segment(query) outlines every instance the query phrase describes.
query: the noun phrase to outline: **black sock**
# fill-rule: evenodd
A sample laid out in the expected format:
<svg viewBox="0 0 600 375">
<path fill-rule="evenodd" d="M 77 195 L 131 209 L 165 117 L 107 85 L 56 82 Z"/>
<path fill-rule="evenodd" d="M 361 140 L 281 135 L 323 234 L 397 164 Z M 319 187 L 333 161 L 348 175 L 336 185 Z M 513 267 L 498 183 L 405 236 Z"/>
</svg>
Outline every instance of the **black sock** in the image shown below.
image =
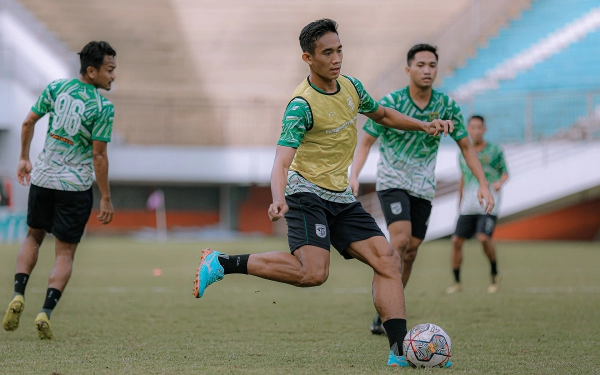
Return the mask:
<svg viewBox="0 0 600 375">
<path fill-rule="evenodd" d="M 454 276 L 456 283 L 460 283 L 460 268 L 458 269 L 453 269 Z"/>
<path fill-rule="evenodd" d="M 59 300 L 62 294 L 58 289 L 52 288 L 48 288 L 46 298 L 42 309 L 41 312 L 45 312 L 47 315 L 49 319 L 51 314 L 51 313 L 55 307 Z"/>
<path fill-rule="evenodd" d="M 218 256 L 218 260 L 224 270 L 224 274 L 229 274 L 236 273 L 247 274 L 247 265 L 250 254 L 236 255 L 231 255 L 221 254 Z"/>
<path fill-rule="evenodd" d="M 25 293 L 26 286 L 29 279 L 29 275 L 24 273 L 16 273 L 15 276 L 14 289 L 14 293 L 17 294 L 24 295 Z"/>
<path fill-rule="evenodd" d="M 494 280 L 497 274 L 497 265 L 496 261 L 491 261 L 491 275 Z"/>
<path fill-rule="evenodd" d="M 404 338 L 407 333 L 406 319 L 389 319 L 383 323 L 389 342 L 390 348 L 395 355 L 399 356 L 403 355 L 403 350 L 402 346 Z"/>
</svg>

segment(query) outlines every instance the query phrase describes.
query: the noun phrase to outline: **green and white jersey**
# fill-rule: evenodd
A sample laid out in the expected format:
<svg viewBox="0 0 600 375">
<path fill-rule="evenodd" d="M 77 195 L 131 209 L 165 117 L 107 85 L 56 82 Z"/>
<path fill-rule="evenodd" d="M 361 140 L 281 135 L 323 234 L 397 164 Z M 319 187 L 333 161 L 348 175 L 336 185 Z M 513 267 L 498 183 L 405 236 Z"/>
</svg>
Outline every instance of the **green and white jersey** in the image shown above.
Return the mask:
<svg viewBox="0 0 600 375">
<path fill-rule="evenodd" d="M 329 201 L 340 203 L 351 203 L 356 201 L 348 184 L 348 167 L 351 163 L 356 145 L 357 137 L 356 119 L 358 113 L 371 113 L 379 109 L 379 104 L 367 93 L 359 79 L 341 75 L 337 80 L 339 90 L 335 93 L 326 93 L 315 86 L 307 79 L 297 88 L 284 113 L 281 133 L 278 145 L 297 149 L 295 157 L 288 173 L 288 178 L 285 195 L 290 195 L 300 192 L 309 192 Z"/>
<path fill-rule="evenodd" d="M 380 125 L 369 119 L 363 129 L 370 135 L 379 139 L 380 158 L 378 163 L 376 187 L 377 191 L 385 190 L 394 188 L 407 190 L 408 194 L 432 201 L 435 195 L 435 175 L 436 157 L 442 136 L 431 136 L 424 132 L 398 130 Z M 406 115 L 428 123 L 435 119 L 450 120 L 454 121 L 454 131 L 450 134 L 453 139 L 457 141 L 467 136 L 463 118 L 459 106 L 448 96 L 440 92 L 433 90 L 431 98 L 426 108 L 422 110 L 415 105 L 409 94 L 409 86 L 390 93 L 378 103 L 386 107 L 392 108 Z"/>
<path fill-rule="evenodd" d="M 479 159 L 490 187 L 491 192 L 495 202 L 495 206 L 491 214 L 498 216 L 501 197 L 500 191 L 494 191 L 492 184 L 500 179 L 502 175 L 508 173 L 503 151 L 499 146 L 488 143 L 486 147 L 478 153 Z M 463 180 L 463 185 L 462 198 L 460 206 L 460 215 L 481 215 L 485 214 L 484 209 L 480 206 L 477 195 L 479 188 L 479 182 L 468 166 L 462 154 L 458 157 Z"/>
<path fill-rule="evenodd" d="M 92 186 L 93 177 L 92 140 L 110 142 L 114 115 L 114 109 L 113 104 L 101 95 L 94 86 L 84 83 L 77 79 L 63 79 L 54 81 L 48 85 L 31 110 L 40 117 L 50 113 L 48 129 L 44 146 L 33 168 L 31 176 L 31 183 L 37 186 L 64 191 L 86 191 Z"/>
</svg>

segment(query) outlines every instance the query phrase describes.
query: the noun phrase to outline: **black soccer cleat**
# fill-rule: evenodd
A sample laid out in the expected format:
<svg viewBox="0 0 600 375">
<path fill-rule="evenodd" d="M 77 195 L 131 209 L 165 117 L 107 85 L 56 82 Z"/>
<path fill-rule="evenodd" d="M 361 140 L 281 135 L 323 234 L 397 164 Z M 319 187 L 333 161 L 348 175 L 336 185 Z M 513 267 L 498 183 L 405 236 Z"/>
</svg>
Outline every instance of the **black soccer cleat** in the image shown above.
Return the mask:
<svg viewBox="0 0 600 375">
<path fill-rule="evenodd" d="M 371 333 L 377 335 L 386 335 L 386 332 L 384 328 L 380 317 L 378 313 L 373 320 L 373 321 L 370 327 Z"/>
</svg>

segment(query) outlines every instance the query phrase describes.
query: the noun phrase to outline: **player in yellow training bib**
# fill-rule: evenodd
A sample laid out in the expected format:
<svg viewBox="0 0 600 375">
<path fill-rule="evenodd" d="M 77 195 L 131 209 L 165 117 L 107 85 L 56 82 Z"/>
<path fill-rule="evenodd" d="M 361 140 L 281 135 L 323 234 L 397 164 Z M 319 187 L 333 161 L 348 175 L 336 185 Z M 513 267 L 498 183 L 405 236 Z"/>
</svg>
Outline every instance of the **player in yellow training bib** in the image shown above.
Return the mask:
<svg viewBox="0 0 600 375">
<path fill-rule="evenodd" d="M 409 366 L 402 353 L 402 341 L 407 332 L 403 290 L 399 255 L 390 245 L 373 219 L 356 200 L 348 184 L 348 168 L 352 161 L 357 141 L 356 116 L 360 113 L 385 126 L 410 131 L 423 131 L 432 136 L 453 131 L 452 121 L 436 120 L 425 122 L 404 115 L 392 109 L 379 106 L 364 89 L 360 81 L 354 78 L 340 75 L 343 54 L 336 23 L 328 18 L 311 23 L 302 29 L 300 39 L 303 60 L 309 65 L 310 74 L 295 90 L 285 112 L 271 178 L 273 201 L 267 213 L 273 222 L 285 216 L 288 226 L 288 236 L 291 253 L 275 252 L 229 256 L 210 249 L 204 250 L 196 278 L 194 291 L 195 297 L 202 297 L 207 286 L 222 279 L 224 274 L 237 273 L 248 274 L 301 287 L 318 286 L 326 281 L 329 273 L 330 249 L 331 244 L 346 258 L 356 258 L 374 269 L 373 298 L 376 310 L 380 313 L 390 341 L 389 366 Z"/>
</svg>

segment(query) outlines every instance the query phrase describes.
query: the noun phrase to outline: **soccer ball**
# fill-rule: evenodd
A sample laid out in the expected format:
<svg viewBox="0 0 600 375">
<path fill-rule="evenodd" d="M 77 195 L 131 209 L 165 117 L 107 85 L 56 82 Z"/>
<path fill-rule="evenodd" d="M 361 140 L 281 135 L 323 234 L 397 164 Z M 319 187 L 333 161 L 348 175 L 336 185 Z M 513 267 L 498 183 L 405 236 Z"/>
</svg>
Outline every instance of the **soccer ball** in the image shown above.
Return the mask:
<svg viewBox="0 0 600 375">
<path fill-rule="evenodd" d="M 418 325 L 411 329 L 404 338 L 403 345 L 403 349 L 405 356 L 409 363 L 415 367 L 444 367 L 449 360 L 451 355 L 451 340 L 447 333 L 440 327 L 434 324 L 427 323 Z"/>
</svg>

